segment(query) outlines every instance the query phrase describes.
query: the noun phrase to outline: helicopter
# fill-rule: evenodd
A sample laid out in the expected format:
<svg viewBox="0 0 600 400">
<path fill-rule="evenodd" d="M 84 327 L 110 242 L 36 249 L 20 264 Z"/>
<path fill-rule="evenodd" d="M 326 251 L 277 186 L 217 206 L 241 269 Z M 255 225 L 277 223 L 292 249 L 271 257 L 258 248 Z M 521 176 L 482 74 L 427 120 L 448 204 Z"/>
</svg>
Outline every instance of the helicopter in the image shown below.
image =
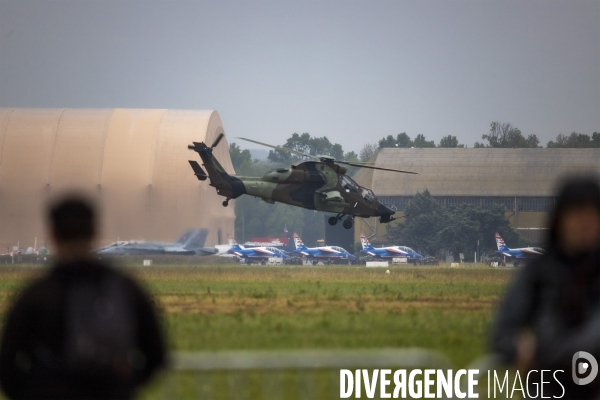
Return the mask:
<svg viewBox="0 0 600 400">
<path fill-rule="evenodd" d="M 235 199 L 244 194 L 258 197 L 269 203 L 279 202 L 303 208 L 337 214 L 328 218 L 328 223 L 333 226 L 343 219 L 343 228 L 352 229 L 354 217 L 368 218 L 378 215 L 380 223 L 387 223 L 394 220 L 395 211 L 378 201 L 372 190 L 361 186 L 346 174 L 348 169 L 344 165 L 380 170 L 412 174 L 417 173 L 406 171 L 377 167 L 367 163 L 340 161 L 328 155 L 315 156 L 280 146 L 275 146 L 244 138 L 238 138 L 243 140 L 308 158 L 308 160 L 296 162 L 288 168 L 278 168 L 267 172 L 261 177 L 230 176 L 211 153 L 224 136 L 222 132 L 209 148 L 204 142 L 195 142 L 187 148 L 198 153 L 207 172 L 195 161 L 189 160 L 195 176 L 201 181 L 210 180 L 210 185 L 216 188 L 218 194 L 226 198 L 222 204 L 226 207 L 231 199 Z"/>
</svg>

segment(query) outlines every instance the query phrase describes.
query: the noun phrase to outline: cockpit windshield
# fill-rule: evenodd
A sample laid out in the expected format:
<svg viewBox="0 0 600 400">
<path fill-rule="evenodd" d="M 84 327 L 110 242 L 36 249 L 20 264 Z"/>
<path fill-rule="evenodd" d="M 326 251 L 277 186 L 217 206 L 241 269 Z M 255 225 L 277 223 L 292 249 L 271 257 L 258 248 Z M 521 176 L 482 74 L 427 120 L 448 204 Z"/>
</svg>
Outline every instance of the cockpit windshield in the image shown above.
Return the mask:
<svg viewBox="0 0 600 400">
<path fill-rule="evenodd" d="M 373 203 L 375 200 L 376 199 L 374 193 L 369 189 L 362 187 L 361 188 L 361 195 L 364 199 L 367 204 L 373 204 Z"/>
<path fill-rule="evenodd" d="M 340 175 L 340 183 L 341 185 L 347 192 L 358 193 L 359 187 L 359 185 L 346 175 Z"/>
<path fill-rule="evenodd" d="M 349 177 L 345 175 L 340 175 L 340 183 L 343 188 L 348 192 L 355 193 L 359 193 L 364 200 L 368 204 L 373 204 L 376 198 L 373 192 L 369 189 L 362 187 L 359 185 Z"/>
</svg>

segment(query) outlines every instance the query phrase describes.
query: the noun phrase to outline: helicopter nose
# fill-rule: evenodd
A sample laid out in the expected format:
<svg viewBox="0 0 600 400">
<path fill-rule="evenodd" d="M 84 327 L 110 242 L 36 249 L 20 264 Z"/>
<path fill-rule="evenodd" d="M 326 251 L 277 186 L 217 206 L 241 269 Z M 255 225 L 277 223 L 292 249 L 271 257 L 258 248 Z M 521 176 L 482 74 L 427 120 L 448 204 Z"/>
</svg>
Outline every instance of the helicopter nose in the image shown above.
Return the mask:
<svg viewBox="0 0 600 400">
<path fill-rule="evenodd" d="M 375 216 L 390 215 L 394 214 L 395 212 L 395 211 L 383 204 L 380 204 L 375 213 Z"/>
</svg>

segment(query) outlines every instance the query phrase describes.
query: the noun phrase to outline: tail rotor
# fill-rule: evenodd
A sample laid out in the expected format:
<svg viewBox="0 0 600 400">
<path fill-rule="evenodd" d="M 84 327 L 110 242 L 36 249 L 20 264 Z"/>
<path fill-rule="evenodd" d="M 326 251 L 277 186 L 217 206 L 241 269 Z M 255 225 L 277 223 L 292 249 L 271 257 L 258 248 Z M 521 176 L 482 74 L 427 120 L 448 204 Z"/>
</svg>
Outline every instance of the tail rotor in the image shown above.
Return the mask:
<svg viewBox="0 0 600 400">
<path fill-rule="evenodd" d="M 222 139 L 224 137 L 224 133 L 220 133 L 215 140 L 211 146 L 211 149 L 216 147 Z"/>
</svg>

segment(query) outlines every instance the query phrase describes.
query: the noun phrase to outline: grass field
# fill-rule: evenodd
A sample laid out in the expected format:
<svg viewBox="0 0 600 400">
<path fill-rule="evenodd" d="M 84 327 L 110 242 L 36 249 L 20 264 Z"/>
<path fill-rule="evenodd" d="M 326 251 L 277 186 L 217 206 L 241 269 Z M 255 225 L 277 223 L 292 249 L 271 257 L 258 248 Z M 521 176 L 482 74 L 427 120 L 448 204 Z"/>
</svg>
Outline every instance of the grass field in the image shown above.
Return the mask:
<svg viewBox="0 0 600 400">
<path fill-rule="evenodd" d="M 509 269 L 493 269 L 485 267 L 452 269 L 445 267 L 391 267 L 389 276 L 382 268 L 366 268 L 362 266 L 293 267 L 245 266 L 221 264 L 159 265 L 151 267 L 130 266 L 125 269 L 141 281 L 151 294 L 163 318 L 171 349 L 189 351 L 247 349 L 264 349 L 422 347 L 436 350 L 447 356 L 456 366 L 463 366 L 485 353 L 489 327 L 494 309 L 514 271 Z M 0 269 L 0 313 L 5 312 L 17 290 L 29 280 L 43 273 L 44 267 L 2 265 Z"/>
</svg>

